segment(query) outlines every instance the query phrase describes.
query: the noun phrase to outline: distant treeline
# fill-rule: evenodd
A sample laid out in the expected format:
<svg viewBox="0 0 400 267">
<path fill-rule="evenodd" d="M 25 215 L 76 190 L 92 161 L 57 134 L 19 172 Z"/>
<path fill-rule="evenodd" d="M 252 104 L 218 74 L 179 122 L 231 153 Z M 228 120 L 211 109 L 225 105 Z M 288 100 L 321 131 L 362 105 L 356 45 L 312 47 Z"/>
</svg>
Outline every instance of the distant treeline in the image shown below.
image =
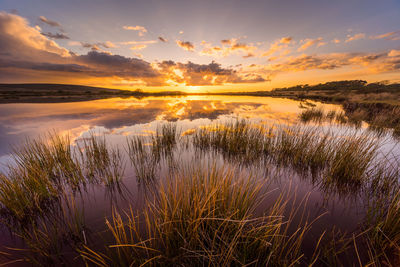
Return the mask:
<svg viewBox="0 0 400 267">
<path fill-rule="evenodd" d="M 390 84 L 386 82 L 369 83 L 363 80 L 345 80 L 343 81 L 337 81 L 322 83 L 315 85 L 308 85 L 308 84 L 289 87 L 279 88 L 272 90 L 272 92 L 283 91 L 344 91 L 357 91 L 361 93 L 370 93 L 377 92 L 375 93 L 388 92 L 400 92 L 400 84 L 396 83 Z"/>
</svg>

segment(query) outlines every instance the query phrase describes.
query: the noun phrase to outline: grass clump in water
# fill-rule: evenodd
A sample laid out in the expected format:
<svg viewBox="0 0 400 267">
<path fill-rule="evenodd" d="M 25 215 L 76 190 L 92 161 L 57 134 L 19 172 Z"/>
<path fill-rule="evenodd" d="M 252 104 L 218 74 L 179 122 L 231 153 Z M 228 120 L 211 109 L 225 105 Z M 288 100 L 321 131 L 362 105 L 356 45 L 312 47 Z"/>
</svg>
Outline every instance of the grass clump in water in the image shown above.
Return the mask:
<svg viewBox="0 0 400 267">
<path fill-rule="evenodd" d="M 155 202 L 149 202 L 146 211 L 140 216 L 135 216 L 132 210 L 124 215 L 114 213 L 112 220 L 106 222 L 114 238 L 114 243 L 110 244 L 104 254 L 87 247 L 79 252 L 85 261 L 101 266 L 108 266 L 117 262 L 121 265 L 137 265 L 146 264 L 163 266 L 167 265 L 174 266 L 179 265 L 202 266 L 206 265 L 219 266 L 227 266 L 260 265 L 271 264 L 279 266 L 286 266 L 299 264 L 305 261 L 301 247 L 308 225 L 298 226 L 296 231 L 290 233 L 288 229 L 292 215 L 287 218 L 283 215 L 287 203 L 283 197 L 279 198 L 273 206 L 265 212 L 264 216 L 256 217 L 254 213 L 263 196 L 261 189 L 262 185 L 254 179 L 223 168 L 214 167 L 208 168 L 193 167 L 178 173 L 159 189 L 158 196 Z M 146 236 L 141 238 L 142 231 L 146 231 Z"/>
<path fill-rule="evenodd" d="M 378 154 L 379 142 L 371 135 L 356 136 L 344 137 L 340 139 L 335 139 L 335 143 L 334 154 L 329 165 L 329 169 L 327 170 L 325 182 L 334 182 L 340 184 L 352 184 L 358 186 L 368 179 L 368 172 L 375 161 Z"/>
<path fill-rule="evenodd" d="M 383 164 L 376 166 L 376 170 L 371 184 L 371 190 L 368 203 L 368 211 L 365 226 L 367 230 L 367 243 L 369 255 L 372 263 L 378 266 L 382 264 L 395 266 L 400 263 L 400 192 L 399 188 L 400 178 L 399 160 L 394 163 L 389 164 Z"/>
<path fill-rule="evenodd" d="M 193 141 L 194 146 L 202 150 L 213 149 L 221 153 L 227 158 L 236 159 L 246 163 L 250 163 L 261 158 L 264 148 L 265 133 L 264 128 L 257 125 L 252 125 L 244 120 L 239 120 L 234 123 L 218 124 L 213 126 L 201 128 L 194 134 Z"/>
<path fill-rule="evenodd" d="M 86 177 L 89 181 L 100 181 L 107 185 L 111 185 L 119 182 L 122 178 L 124 174 L 124 168 L 125 170 L 124 161 L 122 155 L 119 149 L 108 148 L 106 144 L 105 137 L 97 137 L 93 134 L 87 139 L 83 139 L 83 143 L 77 147 L 80 154 L 80 161 L 84 168 L 85 173 Z"/>
<path fill-rule="evenodd" d="M 150 181 L 154 180 L 156 175 L 156 170 L 159 159 L 159 154 L 155 153 L 153 148 L 150 144 L 146 143 L 146 139 L 140 136 L 135 136 L 127 140 L 128 144 L 128 152 L 131 163 L 133 165 L 138 182 L 143 182 Z"/>
<path fill-rule="evenodd" d="M 317 122 L 321 122 L 323 120 L 325 113 L 324 115 L 324 110 L 321 108 L 312 108 L 310 109 L 306 109 L 301 112 L 299 116 L 301 120 L 301 121 L 306 122 L 313 121 Z"/>
<path fill-rule="evenodd" d="M 25 145 L 19 149 L 15 149 L 13 156 L 14 164 L 8 167 L 7 173 L 0 174 L 0 203 L 2 212 L 10 215 L 19 221 L 23 221 L 28 219 L 36 214 L 40 214 L 51 207 L 51 205 L 59 200 L 59 196 L 68 188 L 74 190 L 78 190 L 83 184 L 101 182 L 106 185 L 110 185 L 117 182 L 122 178 L 124 171 L 122 157 L 118 150 L 111 150 L 106 147 L 104 139 L 100 140 L 93 136 L 84 141 L 83 145 L 78 146 L 79 152 L 73 149 L 69 138 L 55 135 L 49 135 L 47 141 L 39 140 L 27 141 Z"/>
<path fill-rule="evenodd" d="M 162 156 L 167 157 L 171 157 L 173 151 L 179 140 L 180 135 L 178 131 L 177 132 L 177 127 L 176 123 L 166 123 L 157 127 L 156 132 L 152 137 L 153 152 L 159 162 Z"/>
<path fill-rule="evenodd" d="M 47 215 L 39 218 L 31 218 L 26 224 L 16 224 L 12 222 L 8 224 L 8 228 L 23 241 L 26 247 L 25 249 L 17 249 L 18 255 L 15 260 L 9 262 L 19 262 L 23 261 L 36 266 L 50 266 L 69 265 L 76 260 L 69 256 L 75 254 L 75 250 L 79 248 L 87 242 L 85 234 L 89 232 L 86 227 L 83 212 L 76 205 L 74 196 L 63 194 L 59 205 L 54 205 Z M 16 249 L 6 247 L 5 249 L 12 251 Z M 3 255 L 6 254 L 12 255 L 8 253 L 2 252 Z"/>
</svg>

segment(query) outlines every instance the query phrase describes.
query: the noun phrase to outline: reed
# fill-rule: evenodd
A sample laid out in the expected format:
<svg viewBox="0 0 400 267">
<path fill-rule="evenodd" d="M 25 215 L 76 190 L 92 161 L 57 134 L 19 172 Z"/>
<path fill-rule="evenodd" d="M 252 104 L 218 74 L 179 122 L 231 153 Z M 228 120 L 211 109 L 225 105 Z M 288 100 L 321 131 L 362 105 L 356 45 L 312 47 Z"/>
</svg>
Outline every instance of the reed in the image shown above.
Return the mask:
<svg viewBox="0 0 400 267">
<path fill-rule="evenodd" d="M 306 261 L 301 248 L 304 237 L 310 226 L 306 223 L 298 226 L 295 231 L 289 231 L 290 220 L 294 218 L 295 208 L 288 217 L 283 216 L 287 206 L 286 198 L 282 196 L 266 211 L 264 216 L 256 217 L 253 212 L 263 197 L 262 190 L 262 185 L 254 179 L 224 168 L 218 168 L 214 165 L 210 168 L 202 168 L 196 167 L 187 169 L 171 178 L 170 182 L 160 188 L 157 200 L 149 204 L 143 215 L 138 216 L 131 210 L 123 216 L 115 212 L 111 221 L 106 221 L 108 227 L 114 238 L 114 243 L 103 253 L 87 247 L 80 251 L 82 258 L 86 261 L 99 266 L 106 266 L 117 262 L 123 265 L 157 265 L 225 266 L 262 265 L 269 264 L 283 266 L 295 265 Z M 146 234 L 144 238 L 140 235 L 144 230 Z"/>
<path fill-rule="evenodd" d="M 400 263 L 400 191 L 397 186 L 384 196 L 376 197 L 371 202 L 369 208 L 365 227 L 368 231 L 366 239 L 371 263 L 378 266 L 382 266 L 386 265 L 395 266 Z"/>
<path fill-rule="evenodd" d="M 345 124 L 352 125 L 358 127 L 360 126 L 362 120 L 361 117 L 353 116 L 349 117 L 342 111 L 338 112 L 334 110 L 333 110 L 326 112 L 323 108 L 319 107 L 320 108 L 316 108 L 312 107 L 314 108 L 309 108 L 304 110 L 299 114 L 299 118 L 303 123 L 314 122 L 318 123 L 327 122 L 331 123 L 333 122 L 339 124 Z"/>
<path fill-rule="evenodd" d="M 330 182 L 341 184 L 345 184 L 360 185 L 368 179 L 368 173 L 373 163 L 375 163 L 378 153 L 379 141 L 375 139 L 373 135 L 363 134 L 365 135 L 355 135 L 335 140 L 334 156 L 333 156 L 328 169 L 325 175 L 325 181 L 329 183 Z"/>
<path fill-rule="evenodd" d="M 106 144 L 105 137 L 98 137 L 93 134 L 88 138 L 82 140 L 82 143 L 77 146 L 79 153 L 79 161 L 82 165 L 85 177 L 90 182 L 101 182 L 109 186 L 119 182 L 123 177 L 125 168 L 124 161 L 121 151 L 117 148 L 108 148 Z"/>
<path fill-rule="evenodd" d="M 157 158 L 158 162 L 162 156 L 167 157 L 171 157 L 173 151 L 175 147 L 179 141 L 180 136 L 180 132 L 177 131 L 177 127 L 176 123 L 165 123 L 157 126 L 156 133 L 152 137 L 153 153 Z"/>
<path fill-rule="evenodd" d="M 306 122 L 313 121 L 317 122 L 321 122 L 323 120 L 325 113 L 324 115 L 324 110 L 321 108 L 314 108 L 314 107 L 310 109 L 306 109 L 301 112 L 299 116 L 301 121 Z"/>
<path fill-rule="evenodd" d="M 134 137 L 127 139 L 128 153 L 131 163 L 134 168 L 136 177 L 139 182 L 145 182 L 154 180 L 156 176 L 156 170 L 158 165 L 159 159 L 159 154 L 155 152 L 154 148 L 153 148 L 147 143 L 145 138 L 140 136 L 134 136 Z"/>
<path fill-rule="evenodd" d="M 8 167 L 7 172 L 0 174 L 0 200 L 2 220 L 27 245 L 24 260 L 34 264 L 67 264 L 66 255 L 80 255 L 80 259 L 88 265 L 110 266 L 171 265 L 214 266 L 272 265 L 283 266 L 324 264 L 329 265 L 349 263 L 344 258 L 355 259 L 363 264 L 382 265 L 399 263 L 400 222 L 399 164 L 380 155 L 381 140 L 374 133 L 346 132 L 337 133 L 308 125 L 280 125 L 266 126 L 239 120 L 233 123 L 217 124 L 197 129 L 193 134 L 182 139 L 174 124 L 164 124 L 150 137 L 137 136 L 127 139 L 127 152 L 138 182 L 147 183 L 159 178 L 160 186 L 153 188 L 151 197 L 146 198 L 143 210 L 122 210 L 115 207 L 110 218 L 105 221 L 105 231 L 98 234 L 94 243 L 84 223 L 84 211 L 77 208 L 74 195 L 89 184 L 118 185 L 124 175 L 124 155 L 120 149 L 108 146 L 104 137 L 91 136 L 72 145 L 69 138 L 52 135 L 45 140 L 28 141 L 23 147 L 14 151 L 14 165 Z M 370 200 L 365 221 L 358 231 L 347 234 L 328 234 L 328 228 L 317 238 L 314 253 L 306 253 L 304 244 L 306 235 L 312 226 L 303 210 L 308 194 L 299 202 L 287 191 L 270 201 L 271 205 L 256 216 L 256 208 L 268 197 L 266 183 L 273 177 L 267 176 L 263 181 L 251 174 L 256 163 L 263 167 L 270 163 L 292 169 L 307 177 L 310 173 L 322 192 L 341 192 L 347 195 L 363 196 Z M 176 159 L 164 178 L 157 170 L 181 151 L 175 148 L 184 142 L 179 148 L 190 150 L 193 146 L 198 151 L 213 152 L 218 155 L 219 163 L 205 164 L 200 156 L 197 161 L 185 166 Z M 14 219 L 6 222 L 6 216 Z M 337 113 L 328 116 L 337 117 Z"/>
<path fill-rule="evenodd" d="M 260 159 L 264 150 L 265 130 L 264 128 L 258 125 L 253 125 L 248 123 L 244 120 L 239 120 L 234 123 L 228 123 L 225 125 L 220 124 L 210 126 L 210 127 L 201 128 L 193 135 L 193 142 L 194 146 L 202 150 L 214 149 L 222 154 L 229 159 L 236 159 L 240 161 L 249 163 L 254 161 Z"/>
<path fill-rule="evenodd" d="M 97 183 L 101 182 L 105 185 L 110 185 L 118 182 L 123 177 L 124 171 L 124 167 L 122 155 L 118 149 L 110 149 L 106 147 L 105 140 L 92 136 L 86 140 L 74 150 L 71 146 L 70 137 L 61 137 L 50 133 L 46 140 L 41 139 L 28 141 L 20 148 L 14 150 L 13 157 L 15 164 L 8 166 L 7 174 L 0 174 L 0 203 L 2 211 L 14 217 L 20 221 L 28 219 L 36 214 L 39 214 L 50 208 L 53 203 L 58 201 L 61 194 L 68 188 L 77 190 L 83 185 L 89 183 Z"/>
<path fill-rule="evenodd" d="M 298 125 L 292 126 L 265 127 L 251 124 L 243 120 L 233 124 L 217 125 L 199 129 L 193 136 L 193 145 L 202 150 L 213 150 L 229 158 L 235 158 L 242 162 L 253 162 L 261 160 L 269 160 L 280 165 L 291 166 L 303 173 L 319 173 L 325 184 L 334 183 L 339 186 L 344 185 L 358 185 L 367 180 L 368 172 L 371 168 L 371 165 L 376 159 L 380 145 L 379 140 L 373 133 L 361 135 L 354 133 L 349 133 L 342 136 L 329 131 L 323 131 L 319 128 Z"/>
<path fill-rule="evenodd" d="M 53 266 L 70 264 L 75 260 L 69 256 L 75 254 L 75 250 L 86 243 L 86 233 L 89 233 L 85 225 L 83 210 L 77 207 L 74 196 L 64 193 L 61 197 L 62 199 L 58 205 L 54 205 L 47 215 L 39 218 L 32 218 L 27 222 L 23 224 L 17 224 L 14 222 L 9 223 L 8 227 L 13 233 L 16 236 L 23 240 L 26 248 L 20 249 L 7 248 L 9 251 L 18 250 L 19 257 L 14 260 L 23 261 L 36 266 Z"/>
</svg>

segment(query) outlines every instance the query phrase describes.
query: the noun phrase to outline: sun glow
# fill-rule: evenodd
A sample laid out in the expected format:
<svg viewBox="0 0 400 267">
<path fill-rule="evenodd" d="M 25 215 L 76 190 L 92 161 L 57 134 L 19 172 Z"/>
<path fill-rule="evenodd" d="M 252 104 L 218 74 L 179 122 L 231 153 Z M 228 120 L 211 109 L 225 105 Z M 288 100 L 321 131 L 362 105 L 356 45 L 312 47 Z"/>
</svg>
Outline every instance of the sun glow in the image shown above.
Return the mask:
<svg viewBox="0 0 400 267">
<path fill-rule="evenodd" d="M 201 86 L 186 86 L 185 89 L 190 92 L 199 92 L 201 90 Z"/>
</svg>

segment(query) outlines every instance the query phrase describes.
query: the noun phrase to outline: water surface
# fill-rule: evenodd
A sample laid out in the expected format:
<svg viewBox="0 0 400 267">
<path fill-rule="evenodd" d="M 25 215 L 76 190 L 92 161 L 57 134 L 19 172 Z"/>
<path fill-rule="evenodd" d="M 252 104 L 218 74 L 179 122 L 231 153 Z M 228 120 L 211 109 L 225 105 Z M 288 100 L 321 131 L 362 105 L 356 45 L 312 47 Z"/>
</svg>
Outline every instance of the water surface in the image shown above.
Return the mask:
<svg viewBox="0 0 400 267">
<path fill-rule="evenodd" d="M 51 132 L 70 136 L 74 143 L 92 134 L 104 135 L 108 143 L 115 147 L 126 148 L 126 140 L 128 136 L 141 135 L 148 136 L 154 133 L 159 125 L 168 121 L 176 122 L 178 130 L 184 135 L 201 126 L 232 121 L 244 118 L 253 122 L 281 125 L 299 124 L 298 116 L 304 107 L 299 101 L 287 99 L 264 97 L 230 96 L 187 96 L 183 97 L 152 97 L 140 99 L 132 98 L 114 98 L 83 102 L 40 104 L 0 104 L 0 169 L 4 170 L 7 163 L 12 163 L 10 156 L 13 147 L 18 147 L 27 139 L 42 137 Z M 357 194 L 352 195 L 340 194 L 321 188 L 321 185 L 310 179 L 305 178 L 289 168 L 278 169 L 274 166 L 268 166 L 258 163 L 253 166 L 241 167 L 244 172 L 255 173 L 258 178 L 267 180 L 271 198 L 266 198 L 257 210 L 260 215 L 271 204 L 271 200 L 284 190 L 290 190 L 297 199 L 293 202 L 298 203 L 308 195 L 307 214 L 312 219 L 324 214 L 310 236 L 310 244 L 324 229 L 335 226 L 345 231 L 354 231 L 358 226 L 365 213 L 363 197 Z M 84 193 L 77 196 L 77 204 L 84 212 L 86 221 L 91 231 L 96 232 L 104 230 L 104 219 L 111 215 L 113 207 L 117 206 L 121 209 L 126 209 L 131 206 L 136 210 L 141 210 L 148 193 L 146 186 L 139 184 L 135 177 L 132 167 L 126 162 L 125 176 L 118 190 L 112 190 L 101 185 L 94 185 L 85 189 Z M 317 126 L 346 134 L 356 132 L 363 134 L 367 128 L 356 129 L 351 126 L 322 123 Z M 175 153 L 176 158 L 181 164 L 196 161 L 194 152 L 179 148 Z M 18 246 L 19 241 L 3 227 L 1 245 Z M 234 167 L 235 162 L 226 162 L 220 157 L 213 158 L 210 154 L 207 159 L 219 162 L 219 164 Z M 342 111 L 341 106 L 315 103 L 327 111 L 331 110 Z M 388 139 L 382 149 L 393 150 L 395 141 Z M 167 176 L 167 167 L 166 163 L 159 168 L 160 176 Z M 272 176 L 281 178 L 268 180 Z"/>
</svg>

